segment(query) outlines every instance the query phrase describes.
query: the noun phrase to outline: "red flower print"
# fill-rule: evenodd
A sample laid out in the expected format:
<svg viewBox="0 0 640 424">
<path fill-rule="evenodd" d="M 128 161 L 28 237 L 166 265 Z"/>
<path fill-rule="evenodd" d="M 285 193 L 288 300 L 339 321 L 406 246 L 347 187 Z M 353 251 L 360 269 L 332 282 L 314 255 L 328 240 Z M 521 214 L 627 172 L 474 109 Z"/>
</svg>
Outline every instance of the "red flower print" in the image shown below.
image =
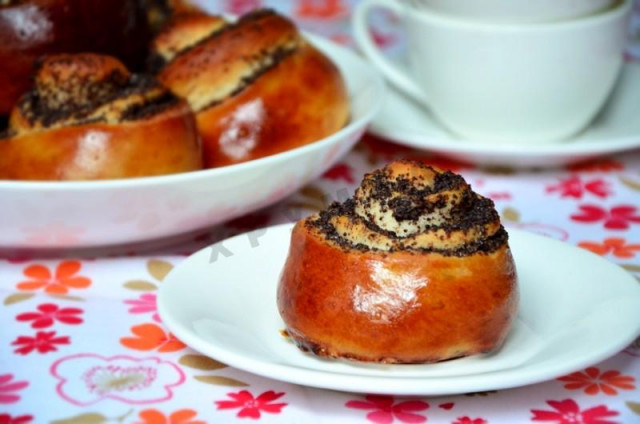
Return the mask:
<svg viewBox="0 0 640 424">
<path fill-rule="evenodd" d="M 487 424 L 487 421 L 481 418 L 470 419 L 472 418 L 465 416 L 462 417 L 460 417 L 455 421 L 451 424 Z"/>
<path fill-rule="evenodd" d="M 147 323 L 131 327 L 131 332 L 137 337 L 124 337 L 120 339 L 121 344 L 128 348 L 145 351 L 156 350 L 163 353 L 168 352 L 175 352 L 183 349 L 187 346 L 179 340 L 171 333 L 166 332 L 159 326 L 152 323 Z"/>
<path fill-rule="evenodd" d="M 633 258 L 640 249 L 640 244 L 628 244 L 624 238 L 607 238 L 601 243 L 586 241 L 578 243 L 579 246 L 599 255 L 605 255 L 609 253 L 613 254 L 615 257 L 624 259 Z"/>
<path fill-rule="evenodd" d="M 20 400 L 20 396 L 16 392 L 23 389 L 30 384 L 26 381 L 12 381 L 14 377 L 13 374 L 5 374 L 0 376 L 0 404 L 14 403 Z"/>
<path fill-rule="evenodd" d="M 599 369 L 595 367 L 591 367 L 581 372 L 576 372 L 563 377 L 558 378 L 558 380 L 567 383 L 563 386 L 569 390 L 580 390 L 584 389 L 585 394 L 596 395 L 601 392 L 607 395 L 615 395 L 619 392 L 615 389 L 628 390 L 634 390 L 636 387 L 634 383 L 636 379 L 632 376 L 622 375 L 618 370 L 611 370 L 601 373 Z"/>
<path fill-rule="evenodd" d="M 77 315 L 84 313 L 83 310 L 78 308 L 60 308 L 56 305 L 47 303 L 37 306 L 38 312 L 28 312 L 20 314 L 15 319 L 19 321 L 31 321 L 31 327 L 37 329 L 49 327 L 53 325 L 55 321 L 58 321 L 65 324 L 75 325 L 83 323 L 83 319 Z"/>
<path fill-rule="evenodd" d="M 161 412 L 155 409 L 147 409 L 140 412 L 139 416 L 142 421 L 137 422 L 133 424 L 205 424 L 205 422 L 200 420 L 193 420 L 197 414 L 196 411 L 189 409 L 182 409 L 172 413 L 170 415 L 166 416 Z"/>
<path fill-rule="evenodd" d="M 123 302 L 131 307 L 128 311 L 133 314 L 144 313 L 148 313 L 153 312 L 152 319 L 157 322 L 161 322 L 160 316 L 157 312 L 156 294 L 152 293 L 143 293 L 138 299 L 126 300 Z"/>
<path fill-rule="evenodd" d="M 571 215 L 571 219 L 578 222 L 589 223 L 604 221 L 604 227 L 613 230 L 624 230 L 628 229 L 631 223 L 640 223 L 640 215 L 638 215 L 636 206 L 630 205 L 621 205 L 615 206 L 608 210 L 599 206 L 586 204 L 579 206 L 580 212 Z"/>
<path fill-rule="evenodd" d="M 575 164 L 570 166 L 568 169 L 575 172 L 592 172 L 596 171 L 607 172 L 619 171 L 624 169 L 624 164 L 620 162 L 614 160 L 608 159 L 600 160 Z"/>
<path fill-rule="evenodd" d="M 280 414 L 282 409 L 288 403 L 271 403 L 284 395 L 286 393 L 277 393 L 273 391 L 266 391 L 255 398 L 247 389 L 236 393 L 228 393 L 227 396 L 234 400 L 223 400 L 215 402 L 218 410 L 241 408 L 236 416 L 240 418 L 249 418 L 256 419 L 260 418 L 262 412 L 276 414 Z"/>
<path fill-rule="evenodd" d="M 33 416 L 31 415 L 27 415 L 17 416 L 13 417 L 8 414 L 4 413 L 5 414 L 0 414 L 0 424 L 25 424 L 29 423 L 33 420 Z"/>
<path fill-rule="evenodd" d="M 400 402 L 394 404 L 394 399 L 392 396 L 376 395 L 366 395 L 366 401 L 360 401 L 356 400 L 348 401 L 345 405 L 350 408 L 366 410 L 374 410 L 366 415 L 367 419 L 376 424 L 388 424 L 393 423 L 395 419 L 403 423 L 422 423 L 427 421 L 426 417 L 415 412 L 425 410 L 429 408 L 429 404 L 425 402 L 417 400 Z"/>
<path fill-rule="evenodd" d="M 619 412 L 609 409 L 604 404 L 581 411 L 578 404 L 573 399 L 567 399 L 560 401 L 546 401 L 555 411 L 537 410 L 532 410 L 533 416 L 532 421 L 550 421 L 559 424 L 616 424 L 616 422 L 608 420 L 607 418 L 619 415 Z"/>
<path fill-rule="evenodd" d="M 577 199 L 581 199 L 585 193 L 590 193 L 601 198 L 605 198 L 612 193 L 611 192 L 607 182 L 602 179 L 596 179 L 588 181 L 583 181 L 577 176 L 572 176 L 567 179 L 561 180 L 558 184 L 552 185 L 548 185 L 545 192 L 550 193 L 559 192 L 562 198 L 571 197 Z"/>
<path fill-rule="evenodd" d="M 349 183 L 354 183 L 355 181 L 352 174 L 352 168 L 344 163 L 339 163 L 334 166 L 323 175 L 323 179 L 324 178 L 336 181 L 339 180 L 343 180 Z"/>
<path fill-rule="evenodd" d="M 56 337 L 56 332 L 54 331 L 48 332 L 38 331 L 35 337 L 24 336 L 20 336 L 14 341 L 11 344 L 15 346 L 20 346 L 13 352 L 23 355 L 29 354 L 31 352 L 35 349 L 42 354 L 59 350 L 55 345 L 70 344 L 70 338 L 67 336 Z"/>
<path fill-rule="evenodd" d="M 25 276 L 30 278 L 30 280 L 21 282 L 16 285 L 19 290 L 32 291 L 43 289 L 46 293 L 51 294 L 63 295 L 68 293 L 69 289 L 85 288 L 91 285 L 91 281 L 89 278 L 75 275 L 81 270 L 81 263 L 77 261 L 62 261 L 56 268 L 54 273 L 46 266 L 38 264 L 31 265 L 25 268 L 23 272 Z"/>
<path fill-rule="evenodd" d="M 336 19 L 348 12 L 348 7 L 343 2 L 343 0 L 300 0 L 298 9 L 294 12 L 299 18 L 320 19 L 328 19 L 326 20 Z"/>
</svg>

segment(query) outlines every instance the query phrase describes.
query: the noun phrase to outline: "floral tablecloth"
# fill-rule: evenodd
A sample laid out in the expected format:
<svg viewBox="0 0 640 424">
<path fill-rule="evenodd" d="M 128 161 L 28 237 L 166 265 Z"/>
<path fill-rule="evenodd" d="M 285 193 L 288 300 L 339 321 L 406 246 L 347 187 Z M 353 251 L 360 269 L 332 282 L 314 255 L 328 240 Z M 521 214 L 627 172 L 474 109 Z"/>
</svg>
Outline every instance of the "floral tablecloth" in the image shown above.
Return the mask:
<svg viewBox="0 0 640 424">
<path fill-rule="evenodd" d="M 156 311 L 156 292 L 166 274 L 191 251 L 234 234 L 273 224 L 297 220 L 325 206 L 328 202 L 349 196 L 365 172 L 398 158 L 414 158 L 461 173 L 477 191 L 494 200 L 506 226 L 540 233 L 595 252 L 640 278 L 640 150 L 588 163 L 552 169 L 522 170 L 503 168 L 481 168 L 432 157 L 428 153 L 407 149 L 367 135 L 353 150 L 321 178 L 275 206 L 232 221 L 203 233 L 191 242 L 141 254 L 49 259 L 6 257 L 0 263 L 0 424 L 50 423 L 85 424 L 111 423 L 188 424 L 261 421 L 279 423 L 388 423 L 509 424 L 530 422 L 599 424 L 640 422 L 640 339 L 610 359 L 574 373 L 544 383 L 508 390 L 439 397 L 404 397 L 347 393 L 307 388 L 247 374 L 191 350 L 167 331 Z M 348 16 L 353 2 L 334 0 L 271 1 L 229 0 L 206 3 L 210 9 L 241 13 L 260 5 L 272 6 L 294 17 L 303 27 L 349 45 Z M 395 44 L 394 21 L 382 19 L 375 29 L 378 42 Z M 628 54 L 630 61 L 640 56 L 638 23 L 634 23 Z"/>
</svg>

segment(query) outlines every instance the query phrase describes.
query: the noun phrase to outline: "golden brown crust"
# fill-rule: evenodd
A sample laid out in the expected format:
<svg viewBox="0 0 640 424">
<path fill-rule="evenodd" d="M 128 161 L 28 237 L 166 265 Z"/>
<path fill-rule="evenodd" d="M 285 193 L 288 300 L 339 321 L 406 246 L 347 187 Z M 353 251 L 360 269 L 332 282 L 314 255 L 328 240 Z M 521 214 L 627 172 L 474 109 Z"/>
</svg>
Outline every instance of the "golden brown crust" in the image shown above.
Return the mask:
<svg viewBox="0 0 640 424">
<path fill-rule="evenodd" d="M 412 224 L 403 228 L 379 210 L 374 212 L 382 227 L 413 230 L 428 235 L 417 244 L 410 243 L 388 229 L 377 228 L 384 241 L 373 236 L 377 229 L 371 226 L 356 227 L 333 225 L 343 219 L 351 221 L 357 216 L 355 204 L 364 193 L 375 200 L 381 190 L 390 195 L 386 200 L 401 197 L 398 193 L 405 189 L 415 203 L 422 193 L 425 200 L 435 193 L 450 193 L 468 186 L 462 180 L 442 171 L 403 161 L 366 177 L 350 207 L 352 215 L 322 222 L 322 216 L 312 216 L 296 224 L 292 234 L 290 250 L 278 288 L 278 307 L 289 333 L 297 345 L 320 356 L 390 363 L 426 363 L 491 351 L 501 346 L 516 316 L 518 297 L 516 270 L 504 231 L 500 225 L 496 228 L 491 214 L 474 217 L 472 226 L 457 221 L 456 206 L 437 203 L 438 208 L 429 208 L 432 199 L 413 206 L 440 216 L 437 224 L 421 225 L 425 214 L 416 214 L 411 218 Z M 402 185 L 367 186 L 380 177 L 397 182 L 407 175 L 414 191 Z M 446 234 L 454 234 L 457 240 L 449 241 Z M 361 234 L 350 234 L 351 231 L 365 231 Z"/>
<path fill-rule="evenodd" d="M 270 13 L 258 13 L 244 17 L 238 22 L 227 26 L 226 30 L 220 32 L 217 26 L 220 17 L 207 17 L 213 29 L 208 37 L 193 39 L 196 43 L 183 42 L 192 47 L 176 56 L 158 75 L 158 79 L 179 96 L 188 100 L 194 111 L 198 112 L 210 105 L 220 102 L 230 95 L 243 84 L 243 80 L 251 78 L 271 61 L 274 53 L 279 50 L 290 51 L 296 48 L 301 40 L 295 27 L 292 22 L 278 15 Z M 175 40 L 177 38 L 189 39 L 197 31 L 189 30 L 189 25 L 174 25 L 167 32 L 160 33 L 159 38 Z"/>
<path fill-rule="evenodd" d="M 7 137 L 0 139 L 0 179 L 71 180 L 118 178 L 157 175 L 201 169 L 201 154 L 195 119 L 188 105 L 151 79 L 130 74 L 120 62 L 111 57 L 92 54 L 50 56 L 42 62 L 36 75 L 34 89 L 25 95 L 12 112 Z"/>
<path fill-rule="evenodd" d="M 166 62 L 173 60 L 178 53 L 191 47 L 214 32 L 218 31 L 227 25 L 226 21 L 220 17 L 207 15 L 200 13 L 193 13 L 179 16 L 167 23 L 167 26 L 154 39 L 151 47 L 154 54 L 160 56 L 156 60 L 160 61 L 155 66 L 160 70 Z"/>
<path fill-rule="evenodd" d="M 344 126 L 348 118 L 348 98 L 344 81 L 335 65 L 301 36 L 291 21 L 271 11 L 258 11 L 241 18 L 238 22 L 221 25 L 218 17 L 202 17 L 189 29 L 189 22 L 177 22 L 156 38 L 155 49 L 157 56 L 173 57 L 160 65 L 159 80 L 177 94 L 186 99 L 197 114 L 198 126 L 203 139 L 205 166 L 212 167 L 241 162 L 280 152 L 323 138 Z M 204 38 L 202 29 L 208 25 L 212 28 Z M 174 46 L 187 46 L 178 51 Z"/>
<path fill-rule="evenodd" d="M 147 17 L 150 27 L 154 33 L 158 32 L 161 28 L 177 16 L 191 14 L 199 14 L 203 13 L 202 9 L 197 5 L 188 0 L 144 0 Z"/>
</svg>

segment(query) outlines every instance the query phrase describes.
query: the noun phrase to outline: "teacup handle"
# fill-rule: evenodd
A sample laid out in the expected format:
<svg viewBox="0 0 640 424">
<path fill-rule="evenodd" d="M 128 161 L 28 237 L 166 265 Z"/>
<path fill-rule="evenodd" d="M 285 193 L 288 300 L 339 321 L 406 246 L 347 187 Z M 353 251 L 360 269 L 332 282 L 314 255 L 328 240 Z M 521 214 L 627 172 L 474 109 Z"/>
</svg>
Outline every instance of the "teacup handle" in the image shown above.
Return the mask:
<svg viewBox="0 0 640 424">
<path fill-rule="evenodd" d="M 422 104 L 428 104 L 427 96 L 421 88 L 405 71 L 395 64 L 382 54 L 370 35 L 367 19 L 372 9 L 376 7 L 390 10 L 397 15 L 401 16 L 405 13 L 401 4 L 396 0 L 362 0 L 356 4 L 352 20 L 352 24 L 354 37 L 357 44 L 370 61 L 374 63 L 377 67 L 394 86 L 411 98 Z"/>
</svg>

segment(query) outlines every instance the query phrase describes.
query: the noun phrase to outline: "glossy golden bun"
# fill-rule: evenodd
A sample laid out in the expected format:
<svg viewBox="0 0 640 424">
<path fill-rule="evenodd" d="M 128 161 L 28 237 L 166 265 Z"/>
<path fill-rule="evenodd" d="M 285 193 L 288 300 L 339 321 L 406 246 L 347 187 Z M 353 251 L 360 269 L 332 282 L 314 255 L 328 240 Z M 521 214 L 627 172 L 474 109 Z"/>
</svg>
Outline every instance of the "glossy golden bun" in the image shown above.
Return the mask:
<svg viewBox="0 0 640 424">
<path fill-rule="evenodd" d="M 159 80 L 179 96 L 186 99 L 196 113 L 199 130 L 203 139 L 204 162 L 206 167 L 217 167 L 246 161 L 278 153 L 321 139 L 342 128 L 349 118 L 349 107 L 346 87 L 338 69 L 328 58 L 304 39 L 291 21 L 271 11 L 262 10 L 244 16 L 235 23 L 230 23 L 219 17 L 196 14 L 189 14 L 172 22 L 154 40 L 152 62 Z"/>
<path fill-rule="evenodd" d="M 25 94 L 11 113 L 8 132 L 0 136 L 0 179 L 51 180 L 78 180 L 120 178 L 157 175 L 201 169 L 200 145 L 194 118 L 187 104 L 175 96 L 150 77 L 130 74 L 123 64 L 111 57 L 93 54 L 47 56 L 38 66 L 33 90 Z"/>
<path fill-rule="evenodd" d="M 342 204 L 335 203 L 326 210 L 297 223 L 293 230 L 289 254 L 279 283 L 277 296 L 278 308 L 293 341 L 302 349 L 320 356 L 386 363 L 427 363 L 492 351 L 501 346 L 516 316 L 518 297 L 516 270 L 507 241 L 508 237 L 490 200 L 473 193 L 461 176 L 414 162 L 398 161 L 367 175 L 353 198 Z"/>
</svg>

